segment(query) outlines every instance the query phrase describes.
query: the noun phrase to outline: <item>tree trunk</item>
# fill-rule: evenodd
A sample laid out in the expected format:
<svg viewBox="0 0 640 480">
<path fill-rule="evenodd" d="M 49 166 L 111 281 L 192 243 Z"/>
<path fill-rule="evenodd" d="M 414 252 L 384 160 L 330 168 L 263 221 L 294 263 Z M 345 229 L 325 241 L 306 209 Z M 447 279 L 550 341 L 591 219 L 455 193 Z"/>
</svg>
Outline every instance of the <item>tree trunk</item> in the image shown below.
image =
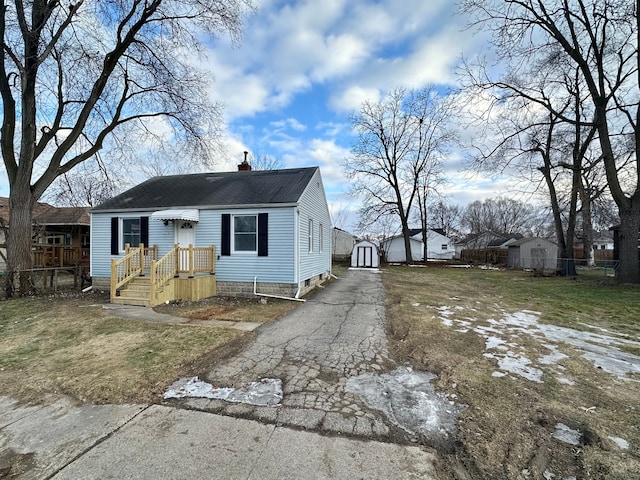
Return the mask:
<svg viewBox="0 0 640 480">
<path fill-rule="evenodd" d="M 405 261 L 407 265 L 413 263 L 411 248 L 411 244 L 409 232 L 408 223 L 406 217 L 401 216 L 402 232 L 404 240 L 405 250 Z"/>
<path fill-rule="evenodd" d="M 591 198 L 586 188 L 581 183 L 580 193 L 581 199 L 582 221 L 583 257 L 587 266 L 591 267 L 595 265 L 593 246 L 593 227 L 591 211 Z"/>
<path fill-rule="evenodd" d="M 638 239 L 640 228 L 640 213 L 636 209 L 632 208 L 630 209 L 620 209 L 620 213 L 619 242 L 618 249 L 619 259 L 618 280 L 622 283 L 640 283 L 639 253 L 638 246 Z"/>
<path fill-rule="evenodd" d="M 7 240 L 7 273 L 5 283 L 5 294 L 7 298 L 16 295 L 25 295 L 31 292 L 33 284 L 31 280 L 32 258 L 31 246 L 32 238 L 32 209 L 34 201 L 29 187 L 23 188 L 14 185 L 11 191 L 9 201 L 9 228 Z"/>
</svg>

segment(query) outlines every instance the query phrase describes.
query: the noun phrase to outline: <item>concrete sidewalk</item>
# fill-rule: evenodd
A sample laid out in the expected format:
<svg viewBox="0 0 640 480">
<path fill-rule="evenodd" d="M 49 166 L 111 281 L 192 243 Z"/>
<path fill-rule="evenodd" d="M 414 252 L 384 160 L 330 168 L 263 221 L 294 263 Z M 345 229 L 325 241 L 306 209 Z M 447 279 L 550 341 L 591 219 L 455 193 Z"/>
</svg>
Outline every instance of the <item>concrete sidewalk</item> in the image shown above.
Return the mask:
<svg viewBox="0 0 640 480">
<path fill-rule="evenodd" d="M 20 406 L 5 398 L 0 398 L 0 474 L 23 479 L 190 479 L 262 480 L 309 479 L 433 479 L 433 454 L 418 447 L 326 436 L 242 419 L 157 405 L 91 406 L 75 405 L 63 397 L 49 406 Z"/>
</svg>

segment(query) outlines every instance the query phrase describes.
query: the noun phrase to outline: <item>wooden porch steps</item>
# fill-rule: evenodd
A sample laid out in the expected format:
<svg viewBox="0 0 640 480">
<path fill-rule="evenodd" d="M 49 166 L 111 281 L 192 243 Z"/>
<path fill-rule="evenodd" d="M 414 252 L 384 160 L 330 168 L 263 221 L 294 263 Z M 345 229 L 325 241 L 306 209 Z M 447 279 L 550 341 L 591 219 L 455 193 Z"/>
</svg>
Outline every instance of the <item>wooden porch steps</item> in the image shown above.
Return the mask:
<svg viewBox="0 0 640 480">
<path fill-rule="evenodd" d="M 150 306 L 150 277 L 137 277 L 119 291 L 119 296 L 112 299 L 112 303 L 129 305 L 144 306 Z"/>
</svg>

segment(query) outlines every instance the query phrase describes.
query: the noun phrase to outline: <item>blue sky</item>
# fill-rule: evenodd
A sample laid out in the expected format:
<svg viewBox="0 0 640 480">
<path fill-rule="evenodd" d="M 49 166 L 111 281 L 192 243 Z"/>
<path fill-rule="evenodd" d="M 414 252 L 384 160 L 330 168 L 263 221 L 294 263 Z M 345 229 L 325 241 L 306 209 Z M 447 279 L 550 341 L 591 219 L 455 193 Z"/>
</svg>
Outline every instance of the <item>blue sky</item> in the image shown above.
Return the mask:
<svg viewBox="0 0 640 480">
<path fill-rule="evenodd" d="M 353 137 L 350 132 L 349 114 L 358 109 L 364 100 L 377 100 L 384 92 L 396 87 L 421 88 L 431 83 L 445 90 L 457 86 L 456 68 L 462 55 L 474 55 L 481 47 L 479 38 L 465 28 L 467 19 L 455 12 L 455 6 L 451 0 L 366 0 L 308 0 L 302 1 L 264 0 L 259 2 L 257 11 L 248 19 L 241 44 L 235 48 L 222 38 L 210 44 L 206 62 L 213 77 L 211 94 L 225 104 L 228 160 L 215 167 L 221 170 L 234 169 L 245 149 L 260 154 L 269 154 L 282 160 L 286 168 L 320 165 L 331 208 L 335 210 L 357 207 L 357 203 L 346 195 L 348 184 L 342 172 L 341 163 L 348 154 Z M 461 161 L 460 154 L 453 154 L 446 166 L 450 187 L 445 191 L 453 202 L 465 205 L 472 201 L 504 193 L 507 187 L 506 181 L 493 178 L 472 178 L 460 171 Z"/>
<path fill-rule="evenodd" d="M 226 156 L 215 165 L 216 170 L 233 170 L 242 159 L 244 149 L 259 155 L 268 154 L 282 161 L 284 167 L 320 166 L 332 213 L 342 210 L 357 210 L 358 202 L 346 195 L 348 185 L 341 167 L 352 142 L 349 115 L 358 109 L 364 100 L 375 101 L 386 91 L 399 87 L 418 89 L 432 83 L 444 91 L 457 86 L 455 70 L 463 54 L 468 58 L 481 50 L 482 41 L 464 27 L 468 19 L 456 12 L 452 0 L 302 0 L 256 0 L 257 9 L 245 22 L 243 37 L 237 46 L 223 36 L 208 42 L 204 58 L 197 63 L 211 73 L 211 97 L 224 105 Z M 455 153 L 447 160 L 446 169 L 450 185 L 445 192 L 452 201 L 463 206 L 474 200 L 495 196 L 507 190 L 507 181 L 499 178 L 471 178 L 461 171 L 461 153 Z M 6 177 L 0 178 L 0 195 L 8 195 Z M 349 224 L 338 225 L 350 229 L 356 215 L 350 215 Z"/>
</svg>

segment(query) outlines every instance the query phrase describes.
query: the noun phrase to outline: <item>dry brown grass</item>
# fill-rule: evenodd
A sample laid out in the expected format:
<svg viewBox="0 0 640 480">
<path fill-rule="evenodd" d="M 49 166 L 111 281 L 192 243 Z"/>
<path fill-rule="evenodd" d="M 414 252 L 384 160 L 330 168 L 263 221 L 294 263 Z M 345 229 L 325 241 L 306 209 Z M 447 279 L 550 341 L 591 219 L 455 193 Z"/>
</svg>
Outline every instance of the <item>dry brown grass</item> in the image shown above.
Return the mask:
<svg viewBox="0 0 640 480">
<path fill-rule="evenodd" d="M 458 451 L 453 455 L 443 455 L 442 478 L 477 479 L 537 479 L 553 473 L 556 478 L 603 479 L 640 479 L 640 377 L 622 380 L 597 368 L 572 347 L 564 346 L 560 349 L 569 357 L 558 362 L 563 374 L 575 381 L 574 385 L 559 384 L 557 371 L 544 370 L 541 384 L 514 375 L 498 378 L 491 376 L 498 366 L 495 359 L 485 358 L 485 338 L 472 330 L 464 333 L 444 324 L 437 308 L 459 306 L 462 310 L 453 310 L 449 319 L 464 320 L 473 317 L 476 325 L 489 325 L 488 320 L 498 318 L 506 311 L 536 310 L 542 322 L 585 330 L 585 323 L 637 338 L 640 327 L 640 290 L 635 286 L 616 286 L 601 278 L 579 278 L 574 281 L 556 278 L 536 278 L 524 273 L 434 268 L 388 268 L 383 276 L 387 292 L 387 317 L 392 351 L 398 360 L 438 374 L 437 389 L 457 396 L 458 401 L 469 406 L 460 417 Z M 551 438 L 556 423 L 563 423 L 583 432 L 583 444 L 575 447 Z M 549 353 L 539 340 L 520 334 L 514 341 L 534 359 Z M 610 440 L 610 436 L 625 438 L 630 444 L 629 450 L 622 450 Z"/>
<path fill-rule="evenodd" d="M 155 307 L 156 311 L 193 320 L 223 320 L 240 322 L 244 321 L 249 322 L 265 323 L 282 317 L 301 304 L 296 302 L 282 299 L 262 297 L 258 299 L 254 298 L 230 297 L 211 297 L 197 302 L 182 302 Z"/>
<path fill-rule="evenodd" d="M 3 394 L 27 401 L 35 401 L 46 394 L 57 393 L 69 395 L 83 401 L 106 403 L 157 401 L 165 388 L 179 376 L 197 373 L 201 361 L 217 349 L 236 340 L 244 334 L 233 330 L 204 326 L 166 325 L 109 316 L 102 308 L 103 299 L 90 296 L 71 298 L 27 298 L 0 302 L 0 383 L 3 387 Z"/>
</svg>

